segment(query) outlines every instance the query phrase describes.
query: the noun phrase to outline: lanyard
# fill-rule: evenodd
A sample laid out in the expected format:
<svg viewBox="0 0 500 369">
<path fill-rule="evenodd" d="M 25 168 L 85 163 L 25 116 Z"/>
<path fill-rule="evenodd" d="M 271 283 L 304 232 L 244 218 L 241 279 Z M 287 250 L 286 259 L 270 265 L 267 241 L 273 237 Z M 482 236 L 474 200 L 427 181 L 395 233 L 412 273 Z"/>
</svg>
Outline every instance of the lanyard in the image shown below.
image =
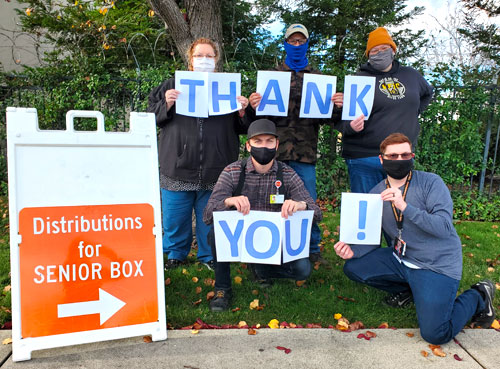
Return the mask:
<svg viewBox="0 0 500 369">
<path fill-rule="evenodd" d="M 401 237 L 403 226 L 404 217 L 402 212 L 398 209 L 395 206 L 393 202 L 391 202 L 392 210 L 393 210 L 393 214 L 395 218 L 398 230 L 398 234 L 400 238 Z M 412 171 L 410 171 L 406 180 L 405 185 L 402 196 L 403 200 L 405 200 L 409 186 L 412 176 Z M 391 187 L 387 178 L 386 179 L 386 186 L 387 188 L 391 188 Z"/>
</svg>

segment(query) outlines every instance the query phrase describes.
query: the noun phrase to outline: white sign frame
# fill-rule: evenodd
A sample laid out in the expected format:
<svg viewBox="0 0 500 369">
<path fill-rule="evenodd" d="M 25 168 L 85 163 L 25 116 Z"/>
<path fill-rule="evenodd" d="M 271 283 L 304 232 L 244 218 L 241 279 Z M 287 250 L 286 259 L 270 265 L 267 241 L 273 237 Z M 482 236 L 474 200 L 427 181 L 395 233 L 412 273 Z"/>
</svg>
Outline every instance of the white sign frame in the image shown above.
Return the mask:
<svg viewBox="0 0 500 369">
<path fill-rule="evenodd" d="M 7 132 L 10 232 L 11 274 L 13 361 L 30 360 L 32 351 L 64 346 L 146 335 L 151 335 L 154 342 L 167 339 L 165 304 L 160 195 L 155 116 L 150 113 L 130 112 L 130 132 L 105 132 L 104 115 L 97 111 L 69 111 L 66 116 L 66 130 L 52 131 L 39 129 L 37 111 L 33 108 L 7 107 Z M 107 205 L 111 203 L 129 204 L 146 203 L 153 207 L 155 223 L 152 232 L 156 240 L 155 251 L 157 283 L 158 321 L 149 323 L 38 337 L 21 338 L 21 305 L 19 245 L 22 241 L 19 232 L 19 213 L 23 208 L 33 207 L 92 205 Z M 64 171 L 54 163 L 44 168 L 46 174 L 39 178 L 35 185 L 27 178 L 20 178 L 19 174 L 23 172 L 22 150 L 30 147 L 40 148 L 41 152 L 63 147 L 67 148 L 69 156 L 75 150 L 103 148 L 107 152 L 118 151 L 118 154 L 131 150 L 142 158 L 132 163 L 128 160 L 115 161 L 121 155 L 113 155 L 112 162 L 103 155 L 94 163 L 95 167 L 81 169 L 79 176 L 75 176 L 72 170 Z M 97 131 L 75 131 L 73 122 L 76 117 L 93 118 L 97 119 Z M 82 184 L 86 174 L 95 179 L 95 185 Z M 122 186 L 115 185 L 128 180 L 132 182 Z M 43 161 L 37 157 L 38 164 Z M 137 191 L 138 186 L 143 191 Z M 136 168 L 140 164 L 143 168 Z"/>
<path fill-rule="evenodd" d="M 345 77 L 344 84 L 344 100 L 342 112 L 342 120 L 352 120 L 358 117 L 362 114 L 364 114 L 366 120 L 369 119 L 373 107 L 375 92 L 376 77 L 366 76 L 354 76 L 350 75 Z M 367 110 L 367 115 L 363 113 L 359 105 L 355 102 L 355 109 L 354 114 L 350 114 L 351 99 L 351 94 L 353 85 L 359 85 L 364 89 L 369 86 L 369 89 L 362 100 Z M 359 91 L 356 90 L 358 93 L 359 96 Z"/>
<path fill-rule="evenodd" d="M 337 77 L 335 76 L 304 73 L 303 86 L 301 97 L 300 113 L 299 118 L 321 118 L 326 119 L 331 118 L 334 104 L 331 99 L 336 92 L 336 85 Z M 326 98 L 329 103 L 329 107 L 327 112 L 323 114 L 320 110 L 319 105 L 313 90 L 312 90 L 309 103 L 309 112 L 305 112 L 308 87 L 309 82 L 310 83 L 314 84 L 322 99 L 326 97 Z M 328 95 L 328 87 L 331 86 L 331 94 Z"/>
</svg>

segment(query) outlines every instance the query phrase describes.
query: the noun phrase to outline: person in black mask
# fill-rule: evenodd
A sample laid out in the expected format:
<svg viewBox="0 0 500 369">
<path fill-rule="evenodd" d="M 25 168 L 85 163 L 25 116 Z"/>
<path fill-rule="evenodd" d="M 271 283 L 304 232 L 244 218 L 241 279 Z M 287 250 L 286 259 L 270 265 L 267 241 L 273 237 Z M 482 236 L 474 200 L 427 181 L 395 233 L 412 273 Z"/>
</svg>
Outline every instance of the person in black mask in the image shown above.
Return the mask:
<svg viewBox="0 0 500 369">
<path fill-rule="evenodd" d="M 495 319 L 493 304 L 495 285 L 489 280 L 479 281 L 457 297 L 457 292 L 462 274 L 462 245 L 453 224 L 453 204 L 448 188 L 440 177 L 433 173 L 413 170 L 413 156 L 410 138 L 400 133 L 393 133 L 381 142 L 379 159 L 387 174 L 387 179 L 380 182 L 369 192 L 380 195 L 384 203 L 382 219 L 382 227 L 392 240 L 390 247 L 381 248 L 380 245 L 349 245 L 343 242 L 336 243 L 334 247 L 337 255 L 346 260 L 343 272 L 352 280 L 388 292 L 385 303 L 392 307 L 403 307 L 414 302 L 422 338 L 432 344 L 444 344 L 456 336 L 469 321 L 475 327 L 489 328 Z"/>
<path fill-rule="evenodd" d="M 309 47 L 309 32 L 303 24 L 292 24 L 287 29 L 284 36 L 283 44 L 286 55 L 284 62 L 276 67 L 276 71 L 291 73 L 289 103 L 287 116 L 270 116 L 266 117 L 275 123 L 281 143 L 277 151 L 277 159 L 285 163 L 294 169 L 303 181 L 312 198 L 316 200 L 317 196 L 316 183 L 316 163 L 318 156 L 317 150 L 319 129 L 321 124 L 330 124 L 340 121 L 343 98 L 343 93 L 335 93 L 332 98 L 334 105 L 331 119 L 300 118 L 300 111 L 304 74 L 322 74 L 319 70 L 314 69 L 309 63 L 307 55 Z M 310 242 L 310 260 L 313 264 L 317 262 L 326 263 L 320 253 L 319 244 L 321 240 L 321 233 L 318 225 L 313 225 Z M 246 110 L 249 117 L 255 117 L 255 110 L 261 102 L 262 97 L 259 93 L 255 92 L 249 96 L 249 105 Z"/>
<path fill-rule="evenodd" d="M 397 46 L 385 28 L 379 27 L 369 34 L 365 53 L 368 58 L 368 62 L 362 65 L 356 75 L 361 76 L 370 76 L 376 78 L 373 106 L 368 120 L 358 119 L 351 121 L 342 121 L 334 126 L 342 133 L 343 150 L 342 155 L 346 162 L 349 174 L 351 191 L 359 193 L 368 193 L 372 187 L 384 179 L 386 174 L 379 160 L 378 155 L 379 146 L 383 139 L 392 133 L 400 132 L 408 136 L 413 145 L 416 145 L 420 127 L 418 119 L 419 114 L 425 110 L 431 101 L 433 89 L 417 70 L 401 65 L 395 58 L 397 50 Z"/>
<path fill-rule="evenodd" d="M 246 215 L 252 210 L 281 212 L 282 217 L 286 218 L 296 212 L 303 210 L 314 210 L 313 220 L 317 222 L 321 220 L 322 215 L 320 209 L 310 195 L 297 173 L 289 166 L 274 159 L 279 145 L 275 124 L 271 121 L 266 119 L 260 119 L 253 122 L 248 129 L 246 148 L 250 153 L 250 157 L 228 165 L 221 174 L 209 199 L 204 211 L 204 220 L 206 224 L 213 224 L 213 211 L 236 210 Z M 272 278 L 290 278 L 296 280 L 306 280 L 311 272 L 311 265 L 307 257 L 279 265 L 253 264 L 248 265 L 255 279 L 263 286 L 272 283 Z M 230 271 L 230 262 L 215 262 L 215 297 L 210 302 L 210 310 L 215 311 L 223 311 L 229 309 L 232 295 Z M 212 253 L 216 259 L 215 241 L 212 227 L 207 241 L 212 247 Z"/>
</svg>

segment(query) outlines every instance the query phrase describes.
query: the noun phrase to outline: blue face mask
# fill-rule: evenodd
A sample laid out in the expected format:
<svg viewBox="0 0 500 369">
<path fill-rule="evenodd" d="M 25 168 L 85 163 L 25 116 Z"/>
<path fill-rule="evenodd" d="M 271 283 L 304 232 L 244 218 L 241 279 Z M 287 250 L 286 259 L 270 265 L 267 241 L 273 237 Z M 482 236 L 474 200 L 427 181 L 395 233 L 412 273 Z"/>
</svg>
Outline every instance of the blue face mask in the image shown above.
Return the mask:
<svg viewBox="0 0 500 369">
<path fill-rule="evenodd" d="M 285 61 L 285 62 L 290 68 L 296 72 L 303 70 L 308 64 L 308 60 L 306 54 L 308 49 L 309 41 L 308 39 L 307 42 L 302 45 L 295 46 L 288 43 L 284 40 L 284 47 L 287 55 Z"/>
</svg>

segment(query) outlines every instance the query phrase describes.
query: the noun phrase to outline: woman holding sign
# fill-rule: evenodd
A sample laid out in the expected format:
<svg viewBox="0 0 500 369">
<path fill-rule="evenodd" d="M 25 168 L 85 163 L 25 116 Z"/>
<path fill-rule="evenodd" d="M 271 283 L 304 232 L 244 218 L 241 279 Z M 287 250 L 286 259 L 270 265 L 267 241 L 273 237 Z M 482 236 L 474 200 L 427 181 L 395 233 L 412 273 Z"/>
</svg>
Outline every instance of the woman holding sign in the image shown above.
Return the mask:
<svg viewBox="0 0 500 369">
<path fill-rule="evenodd" d="M 352 121 L 343 121 L 335 127 L 343 133 L 343 155 L 348 167 L 351 188 L 351 192 L 367 193 L 386 176 L 378 158 L 380 142 L 391 133 L 400 132 L 408 136 L 415 148 L 420 128 L 418 117 L 421 112 L 425 110 L 431 101 L 433 89 L 417 70 L 403 66 L 394 59 L 397 47 L 386 29 L 380 27 L 370 32 L 365 53 L 368 57 L 368 62 L 362 65 L 356 75 L 376 77 L 373 106 L 369 119 L 365 121 L 363 115 Z"/>
<path fill-rule="evenodd" d="M 177 114 L 175 103 L 181 92 L 175 89 L 175 79 L 171 78 L 153 90 L 150 95 L 148 111 L 155 113 L 157 126 L 161 128 L 159 143 L 160 180 L 162 200 L 163 226 L 163 251 L 168 254 L 168 260 L 165 264 L 165 269 L 175 268 L 184 263 L 190 250 L 192 241 L 192 210 L 196 215 L 196 235 L 198 246 L 197 259 L 209 268 L 213 269 L 213 258 L 206 240 L 209 229 L 202 221 L 204 209 L 220 173 L 226 165 L 237 160 L 239 152 L 239 134 L 246 133 L 248 125 L 243 115 L 249 100 L 241 95 L 236 98 L 242 106 L 241 110 L 233 113 L 199 118 Z M 219 56 L 218 48 L 215 42 L 206 38 L 200 38 L 192 43 L 187 52 L 190 71 L 214 72 Z"/>
</svg>

